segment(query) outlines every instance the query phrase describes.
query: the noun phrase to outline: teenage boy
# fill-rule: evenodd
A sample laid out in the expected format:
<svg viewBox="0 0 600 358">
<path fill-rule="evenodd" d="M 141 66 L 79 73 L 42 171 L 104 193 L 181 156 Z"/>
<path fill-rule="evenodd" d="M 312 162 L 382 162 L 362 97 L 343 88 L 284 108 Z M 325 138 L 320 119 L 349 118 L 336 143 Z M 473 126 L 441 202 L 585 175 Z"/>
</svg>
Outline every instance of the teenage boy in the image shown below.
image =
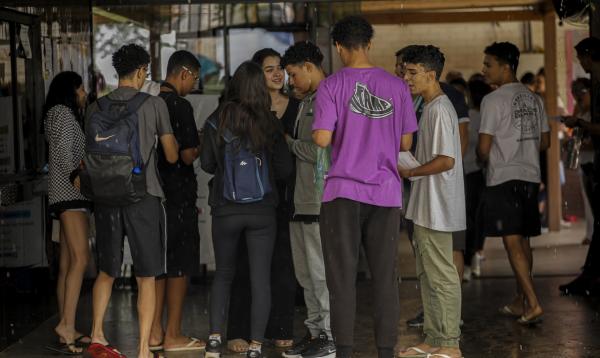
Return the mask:
<svg viewBox="0 0 600 358">
<path fill-rule="evenodd" d="M 469 131 L 469 109 L 463 94 L 451 85 L 444 82 L 440 82 L 440 86 L 445 95 L 449 98 L 457 114 L 461 144 L 461 152 L 464 157 L 468 145 Z M 459 277 L 463 277 L 464 269 L 464 253 L 466 246 L 466 231 L 460 231 L 452 233 L 453 241 L 453 261 L 458 271 Z M 419 45 L 411 45 L 401 49 L 396 52 L 396 63 L 395 72 L 400 78 L 404 78 L 406 64 L 403 58 L 405 53 L 415 49 Z M 419 122 L 425 103 L 421 95 L 413 95 L 413 103 L 417 118 L 417 122 Z M 415 317 L 406 321 L 407 325 L 411 327 L 422 327 L 424 323 L 424 312 L 420 311 Z M 413 237 L 413 223 L 409 220 L 405 219 L 405 223 L 409 239 L 412 245 Z M 404 181 L 404 199 L 407 204 L 410 193 L 410 182 Z M 416 138 L 413 138 L 413 145 L 411 149 L 413 153 L 416 148 Z"/>
<path fill-rule="evenodd" d="M 184 97 L 193 89 L 199 77 L 200 64 L 196 57 L 188 51 L 181 50 L 173 53 L 168 60 L 166 80 L 162 83 L 159 96 L 165 101 L 169 112 L 170 122 L 179 146 L 179 160 L 173 164 L 168 162 L 159 145 L 158 154 L 158 169 L 166 199 L 165 204 L 167 223 L 167 272 L 156 279 L 156 306 L 150 339 L 150 346 L 152 350 L 164 349 L 164 352 L 201 350 L 206 345 L 197 339 L 187 337 L 181 334 L 182 310 L 187 288 L 187 281 L 198 262 L 199 245 L 198 212 L 196 207 L 197 191 L 197 183 L 193 163 L 199 154 L 199 139 L 192 106 Z M 167 321 L 166 330 L 163 330 L 162 322 L 165 300 L 167 308 Z"/>
<path fill-rule="evenodd" d="M 514 44 L 507 42 L 494 43 L 486 48 L 483 66 L 483 73 L 487 82 L 499 88 L 485 96 L 481 104 L 481 121 L 477 155 L 481 162 L 487 162 L 486 191 L 484 195 L 485 206 L 484 217 L 485 235 L 490 236 L 501 236 L 517 281 L 518 293 L 512 303 L 501 308 L 501 313 L 517 316 L 520 324 L 529 324 L 538 322 L 543 312 L 535 292 L 531 275 L 532 263 L 532 256 L 529 237 L 540 235 L 541 226 L 538 208 L 538 194 L 541 177 L 540 172 L 540 151 L 548 148 L 550 143 L 549 128 L 542 100 L 517 80 L 516 75 L 520 53 Z"/>
<path fill-rule="evenodd" d="M 96 242 L 99 271 L 93 290 L 93 311 L 92 342 L 86 353 L 93 357 L 119 358 L 124 356 L 108 344 L 103 328 L 103 319 L 110 300 L 114 279 L 120 274 L 123 252 L 123 242 L 125 234 L 130 245 L 138 288 L 137 308 L 138 312 L 139 337 L 138 358 L 147 358 L 152 356 L 149 349 L 149 339 L 155 307 L 155 277 L 165 273 L 163 242 L 164 215 L 161 200 L 165 197 L 159 181 L 155 160 L 150 160 L 156 157 L 155 143 L 158 136 L 168 163 L 175 163 L 178 158 L 178 145 L 172 131 L 167 108 L 163 99 L 150 95 L 137 110 L 140 153 L 145 164 L 146 196 L 138 202 L 122 206 L 95 203 Z M 107 95 L 110 100 L 129 101 L 139 92 L 148 74 L 150 56 L 141 46 L 130 44 L 122 47 L 112 56 L 112 63 L 119 77 L 118 88 Z M 100 109 L 97 101 L 88 108 L 86 122 L 90 120 L 91 115 Z"/>
<path fill-rule="evenodd" d="M 306 40 L 295 44 L 287 49 L 282 59 L 282 63 L 288 74 L 290 84 L 296 92 L 303 95 L 293 132 L 293 137 L 286 136 L 289 148 L 296 158 L 296 184 L 294 194 L 294 216 L 290 224 L 291 247 L 296 278 L 303 289 L 307 310 L 307 318 L 304 322 L 308 332 L 306 336 L 290 350 L 284 352 L 283 357 L 300 357 L 304 358 L 335 357 L 335 346 L 332 339 L 330 324 L 329 293 L 326 282 L 319 222 L 321 200 L 315 179 L 318 146 L 312 141 L 312 133 L 314 102 L 319 84 L 326 77 L 322 67 L 323 55 L 316 45 Z"/>
<path fill-rule="evenodd" d="M 425 341 L 400 353 L 398 357 L 413 357 L 420 354 L 437 354 L 452 357 L 462 357 L 459 347 L 461 302 L 460 279 L 453 263 L 452 244 L 452 233 L 466 229 L 466 220 L 461 149 L 457 115 L 451 102 L 441 89 L 439 82 L 445 60 L 444 55 L 435 46 L 418 46 L 404 55 L 406 67 L 404 77 L 408 84 L 412 93 L 420 95 L 425 103 L 421 117 L 415 156 L 421 165 L 415 168 L 398 168 L 403 178 L 417 177 L 413 184 L 406 213 L 406 217 L 414 222 L 414 241 L 416 253 L 417 274 L 419 278 L 425 318 L 424 325 Z"/>
<path fill-rule="evenodd" d="M 356 279 L 360 245 L 362 241 L 372 275 L 372 287 L 376 341 L 379 358 L 392 358 L 397 339 L 399 306 L 397 272 L 397 251 L 402 203 L 401 180 L 396 168 L 398 153 L 411 147 L 413 133 L 417 128 L 411 97 L 405 82 L 372 65 L 368 55 L 373 35 L 373 27 L 363 17 L 349 16 L 334 25 L 331 35 L 344 68 L 321 82 L 317 92 L 313 128 L 313 141 L 323 149 L 331 144 L 331 164 L 324 187 L 320 219 L 320 230 L 322 241 L 327 283 L 330 293 L 331 325 L 338 358 L 350 358 L 352 353 L 356 304 Z"/>
</svg>

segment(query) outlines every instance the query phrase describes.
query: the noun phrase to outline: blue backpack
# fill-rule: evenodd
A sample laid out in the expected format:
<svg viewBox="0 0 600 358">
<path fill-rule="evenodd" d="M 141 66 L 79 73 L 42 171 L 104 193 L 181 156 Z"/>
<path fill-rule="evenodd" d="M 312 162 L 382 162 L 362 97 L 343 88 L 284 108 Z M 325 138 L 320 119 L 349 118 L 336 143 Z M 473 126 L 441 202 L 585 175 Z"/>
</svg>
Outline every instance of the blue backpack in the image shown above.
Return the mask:
<svg viewBox="0 0 600 358">
<path fill-rule="evenodd" d="M 95 202 L 112 206 L 123 206 L 138 202 L 146 195 L 146 178 L 145 171 L 147 164 L 143 162 L 140 150 L 140 143 L 137 111 L 144 102 L 151 95 L 139 92 L 129 100 L 125 101 L 110 99 L 108 95 L 97 100 L 98 110 L 92 114 L 87 124 L 86 133 L 86 153 L 83 160 L 84 167 L 80 175 L 81 187 L 82 194 Z"/>
<path fill-rule="evenodd" d="M 269 176 L 269 168 L 266 153 L 253 153 L 247 143 L 243 142 L 232 134 L 228 129 L 222 136 L 225 143 L 225 151 L 223 163 L 221 163 L 216 146 L 216 142 L 212 141 L 213 149 L 217 157 L 217 161 L 223 170 L 223 195 L 226 200 L 237 203 L 251 203 L 263 200 L 264 196 L 272 191 Z M 207 120 L 208 124 L 218 132 L 216 120 L 214 117 Z"/>
</svg>

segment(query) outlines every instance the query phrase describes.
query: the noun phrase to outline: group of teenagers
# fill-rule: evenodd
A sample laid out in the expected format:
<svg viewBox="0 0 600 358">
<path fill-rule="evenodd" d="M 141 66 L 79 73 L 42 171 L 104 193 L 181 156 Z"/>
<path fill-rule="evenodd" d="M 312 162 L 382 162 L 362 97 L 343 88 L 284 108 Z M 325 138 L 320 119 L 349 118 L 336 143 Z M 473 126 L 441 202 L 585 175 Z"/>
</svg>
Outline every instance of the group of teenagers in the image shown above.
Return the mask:
<svg viewBox="0 0 600 358">
<path fill-rule="evenodd" d="M 526 325 L 538 322 L 543 313 L 532 283 L 530 237 L 540 234 L 537 195 L 540 180 L 539 151 L 549 146 L 548 124 L 541 99 L 516 80 L 519 51 L 511 42 L 493 43 L 484 50 L 483 78 L 469 86 L 479 93 L 466 137 L 457 110 L 439 81 L 446 60 L 438 48 L 428 45 L 411 45 L 397 52 L 397 77 L 373 65 L 368 56 L 374 31 L 363 17 L 349 16 L 334 24 L 330 35 L 344 67 L 328 77 L 322 67 L 323 56 L 317 45 L 305 40 L 289 47 L 283 55 L 271 49 L 260 50 L 235 70 L 215 111 L 198 131 L 191 104 L 185 99 L 200 77 L 200 63 L 192 53 L 178 50 L 170 57 L 159 95 L 137 100 L 148 75 L 149 53 L 134 43 L 121 47 L 111 58 L 119 79 L 118 88 L 106 96 L 113 101 L 134 102 L 139 125 L 139 146 L 144 166 L 146 195 L 141 201 L 123 206 L 92 202 L 80 193 L 80 170 L 88 139 L 105 140 L 89 128 L 88 122 L 103 105 L 102 98 L 88 105 L 81 77 L 71 71 L 57 75 L 50 86 L 45 111 L 45 127 L 49 145 L 49 210 L 61 223 L 61 267 L 58 286 L 60 321 L 55 330 L 62 342 L 61 352 L 96 357 L 125 357 L 106 339 L 103 324 L 115 277 L 120 275 L 125 235 L 130 245 L 138 289 L 139 358 L 153 357 L 158 352 L 205 350 L 205 357 L 220 357 L 226 348 L 250 357 L 262 357 L 262 345 L 268 338 L 289 358 L 352 357 L 357 299 L 356 281 L 360 253 L 363 248 L 370 272 L 375 341 L 379 358 L 404 357 L 458 358 L 461 315 L 461 284 L 455 252 L 461 250 L 460 235 L 478 220 L 474 215 L 483 202 L 492 201 L 482 213 L 485 225 L 472 236 L 502 236 L 517 280 L 517 296 L 501 310 Z M 206 341 L 182 335 L 181 328 L 187 281 L 197 264 L 198 243 L 197 185 L 193 164 L 197 158 L 203 171 L 213 175 L 208 188 L 216 269 L 211 287 L 209 336 Z M 413 347 L 397 348 L 399 310 L 398 247 L 403 217 L 412 223 L 410 227 L 422 297 L 425 341 Z M 262 172 L 265 189 L 261 199 L 243 203 L 231 199 L 226 190 L 231 177 L 229 162 L 232 138 L 267 168 Z M 84 270 L 89 258 L 86 221 L 93 204 L 96 227 L 96 261 L 99 271 L 93 287 L 93 323 L 90 337 L 75 330 L 75 312 Z M 306 337 L 294 343 L 293 328 L 296 279 L 303 290 L 306 307 Z M 399 166 L 398 153 L 412 151 L 419 165 Z M 294 95 L 283 94 L 286 71 Z M 463 164 L 463 156 L 471 158 L 470 174 Z M 477 198 L 469 198 L 470 186 L 477 187 Z M 166 326 L 162 326 L 165 307 L 167 312 Z M 403 180 L 412 184 L 403 192 Z"/>
</svg>

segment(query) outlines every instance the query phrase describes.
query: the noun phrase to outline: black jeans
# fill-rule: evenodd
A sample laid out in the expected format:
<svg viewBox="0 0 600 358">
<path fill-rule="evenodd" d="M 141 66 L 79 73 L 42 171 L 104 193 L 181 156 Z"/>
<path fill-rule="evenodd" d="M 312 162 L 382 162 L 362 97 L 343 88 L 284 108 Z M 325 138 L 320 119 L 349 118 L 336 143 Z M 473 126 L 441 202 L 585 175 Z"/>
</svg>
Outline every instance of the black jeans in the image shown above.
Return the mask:
<svg viewBox="0 0 600 358">
<path fill-rule="evenodd" d="M 278 215 L 277 222 L 277 235 L 273 252 L 271 267 L 271 310 L 265 334 L 265 338 L 286 340 L 293 339 L 293 325 L 297 282 L 295 277 L 291 252 L 289 229 L 289 222 L 286 217 Z M 250 288 L 250 278 L 247 248 L 244 240 L 241 240 L 238 250 L 238 256 L 235 277 L 232 285 L 228 319 L 227 334 L 228 339 L 239 339 L 250 340 L 250 313 L 248 305 L 251 301 Z"/>
<path fill-rule="evenodd" d="M 226 310 L 236 269 L 236 260 L 238 256 L 238 244 L 243 233 L 247 246 L 252 300 L 251 309 L 250 339 L 260 342 L 263 342 L 271 305 L 271 289 L 270 284 L 271 262 L 276 232 L 276 217 L 269 215 L 229 215 L 212 217 L 213 244 L 215 255 L 216 271 L 211 290 L 210 307 L 210 325 L 211 333 L 218 333 L 222 335 L 226 318 Z"/>
<path fill-rule="evenodd" d="M 363 243 L 372 277 L 372 288 L 375 336 L 380 357 L 391 357 L 397 340 L 399 307 L 397 263 L 401 213 L 400 208 L 379 207 L 350 200 L 338 198 L 330 202 L 323 203 L 321 209 L 320 229 L 325 265 L 327 283 L 330 293 L 331 324 L 333 337 L 338 348 L 338 357 L 349 358 L 353 345 L 356 308 L 356 278 L 360 244 Z"/>
<path fill-rule="evenodd" d="M 482 210 L 483 206 L 483 195 L 486 185 L 482 170 L 465 175 L 465 191 L 466 211 L 467 227 L 466 236 L 465 265 L 470 266 L 475 253 L 483 249 L 485 239 Z"/>
</svg>

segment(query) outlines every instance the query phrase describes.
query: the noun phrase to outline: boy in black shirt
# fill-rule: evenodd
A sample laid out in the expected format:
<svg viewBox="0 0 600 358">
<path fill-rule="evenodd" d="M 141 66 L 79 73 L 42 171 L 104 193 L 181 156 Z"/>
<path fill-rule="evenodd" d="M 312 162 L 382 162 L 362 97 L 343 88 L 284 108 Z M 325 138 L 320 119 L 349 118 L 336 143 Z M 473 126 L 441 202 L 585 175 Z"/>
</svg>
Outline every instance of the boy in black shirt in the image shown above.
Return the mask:
<svg viewBox="0 0 600 358">
<path fill-rule="evenodd" d="M 200 63 L 192 53 L 183 50 L 174 52 L 168 61 L 166 81 L 162 83 L 160 95 L 167 105 L 173 130 L 179 146 L 179 159 L 174 165 L 165 160 L 162 150 L 158 151 L 158 169 L 166 199 L 165 206 L 167 217 L 167 274 L 156 278 L 156 307 L 150 341 L 151 349 L 156 350 L 163 349 L 167 351 L 187 351 L 204 349 L 205 343 L 197 339 L 187 337 L 181 334 L 182 307 L 187 287 L 187 278 L 192 272 L 194 266 L 198 261 L 199 246 L 198 213 L 196 206 L 197 192 L 197 183 L 192 162 L 199 156 L 199 138 L 191 104 L 184 98 L 193 88 L 199 77 Z M 166 290 L 167 322 L 166 331 L 162 326 L 162 315 Z"/>
</svg>

